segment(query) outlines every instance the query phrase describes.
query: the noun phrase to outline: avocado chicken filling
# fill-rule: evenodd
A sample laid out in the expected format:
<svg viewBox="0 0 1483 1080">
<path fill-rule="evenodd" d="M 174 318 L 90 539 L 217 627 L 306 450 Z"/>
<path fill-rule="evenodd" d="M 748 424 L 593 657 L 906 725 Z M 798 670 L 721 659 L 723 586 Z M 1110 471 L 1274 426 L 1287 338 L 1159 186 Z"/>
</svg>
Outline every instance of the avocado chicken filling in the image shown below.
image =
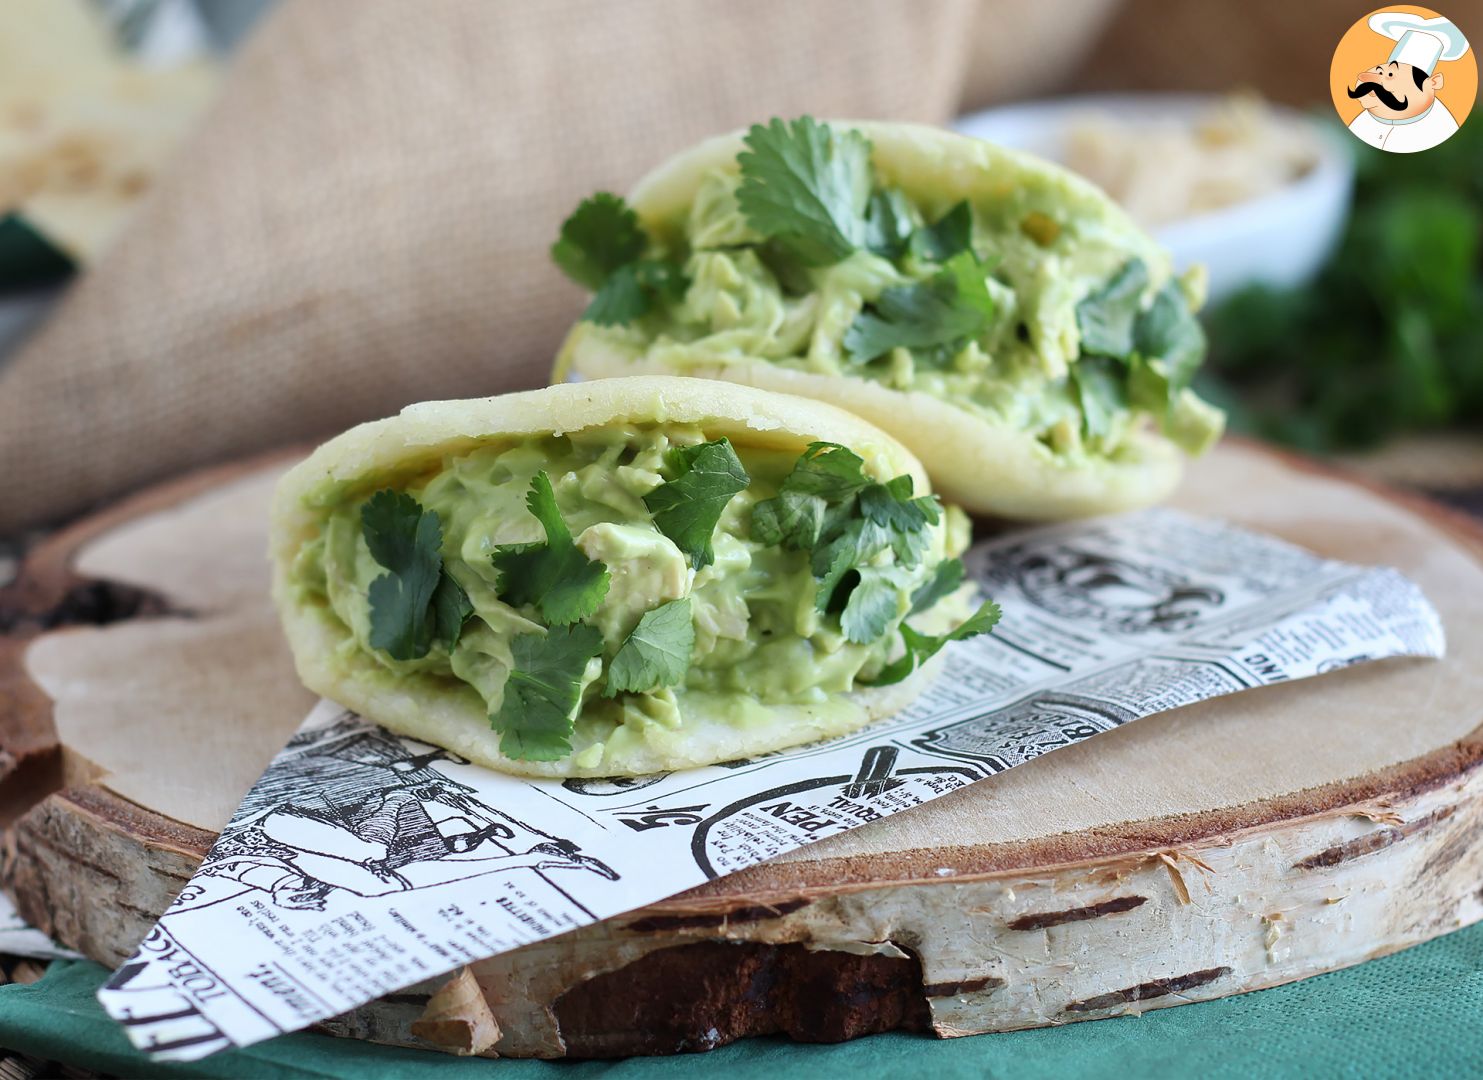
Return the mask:
<svg viewBox="0 0 1483 1080">
<path fill-rule="evenodd" d="M 1220 436 L 1224 416 L 1188 387 L 1205 354 L 1205 337 L 1194 315 L 1203 288 L 1198 275 L 1159 280 L 1109 203 L 1102 211 L 1061 172 L 1025 170 L 1016 186 L 977 201 L 932 202 L 878 181 L 865 135 L 804 119 L 753 126 L 736 161 L 704 175 L 685 214 L 644 223 L 618 196 L 602 193 L 584 202 L 565 223 L 552 255 L 569 277 L 595 291 L 581 335 L 620 357 L 650 360 L 678 373 L 718 364 L 765 363 L 803 372 L 860 379 L 933 396 L 997 425 L 1032 434 L 1048 453 L 1069 463 L 1119 456 L 1137 426 L 1151 424 L 1189 453 L 1202 452 Z"/>
<path fill-rule="evenodd" d="M 432 677 L 460 684 L 482 700 L 506 757 L 553 761 L 571 753 L 574 723 L 606 725 L 614 730 L 683 725 L 685 695 L 704 695 L 710 714 L 719 707 L 736 724 L 767 703 L 823 702 L 832 694 L 900 681 L 947 642 L 989 629 L 999 614 L 991 603 L 970 614 L 960 554 L 969 530 L 962 513 L 914 493 L 910 476 L 877 479 L 871 466 L 846 447 L 816 442 L 802 452 L 711 440 L 697 426 L 619 425 L 563 435 L 510 440 L 446 457 L 425 473 L 374 491 L 373 482 L 325 496 L 323 527 L 298 553 L 292 577 L 300 598 L 343 627 L 344 658 L 370 657 L 392 677 Z M 904 623 L 909 614 L 944 632 L 934 636 Z"/>
</svg>

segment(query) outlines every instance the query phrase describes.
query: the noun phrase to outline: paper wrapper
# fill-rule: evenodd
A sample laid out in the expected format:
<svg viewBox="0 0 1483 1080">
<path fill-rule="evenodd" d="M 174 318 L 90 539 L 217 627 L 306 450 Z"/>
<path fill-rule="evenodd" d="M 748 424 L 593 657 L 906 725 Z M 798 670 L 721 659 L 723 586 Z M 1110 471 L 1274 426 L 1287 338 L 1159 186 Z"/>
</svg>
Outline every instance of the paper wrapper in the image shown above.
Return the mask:
<svg viewBox="0 0 1483 1080">
<path fill-rule="evenodd" d="M 246 797 L 195 875 L 138 950 L 98 994 L 137 1047 L 161 1059 L 188 1060 L 297 1029 L 486 957 L 624 912 L 845 830 L 860 827 L 1141 717 L 1218 696 L 1398 655 L 1441 657 L 1445 638 L 1437 615 L 1418 589 L 1398 572 L 1330 561 L 1278 540 L 1178 512 L 1160 510 L 1009 535 L 971 550 L 968 570 L 1005 611 L 995 633 L 952 646 L 946 672 L 909 710 L 860 732 L 815 746 L 704 768 L 632 779 L 531 781 L 472 766 L 446 751 L 392 734 L 326 700 L 316 708 Z"/>
</svg>

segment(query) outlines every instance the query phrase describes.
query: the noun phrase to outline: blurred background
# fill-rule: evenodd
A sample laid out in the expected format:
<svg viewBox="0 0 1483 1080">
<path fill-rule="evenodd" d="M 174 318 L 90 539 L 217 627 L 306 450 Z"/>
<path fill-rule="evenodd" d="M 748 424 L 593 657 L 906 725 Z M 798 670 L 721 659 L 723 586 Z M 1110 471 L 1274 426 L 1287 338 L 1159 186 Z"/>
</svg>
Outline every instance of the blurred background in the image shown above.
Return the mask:
<svg viewBox="0 0 1483 1080">
<path fill-rule="evenodd" d="M 489 393 L 543 383 L 555 344 L 584 301 L 548 265 L 546 249 L 574 199 L 600 186 L 624 190 L 651 165 L 699 137 L 773 115 L 876 116 L 944 123 L 1055 157 L 1101 183 L 1185 262 L 1209 266 L 1211 354 L 1201 391 L 1230 410 L 1235 430 L 1328 456 L 1483 511 L 1483 120 L 1424 155 L 1383 154 L 1348 136 L 1329 99 L 1329 63 L 1340 36 L 1370 9 L 1357 2 L 1097 0 L 850 0 L 723 2 L 393 0 L 7 0 L 0 8 L 0 464 L 0 536 L 18 536 L 187 468 L 309 439 L 419 399 Z M 1483 43 L 1483 0 L 1452 0 L 1445 14 Z"/>
</svg>

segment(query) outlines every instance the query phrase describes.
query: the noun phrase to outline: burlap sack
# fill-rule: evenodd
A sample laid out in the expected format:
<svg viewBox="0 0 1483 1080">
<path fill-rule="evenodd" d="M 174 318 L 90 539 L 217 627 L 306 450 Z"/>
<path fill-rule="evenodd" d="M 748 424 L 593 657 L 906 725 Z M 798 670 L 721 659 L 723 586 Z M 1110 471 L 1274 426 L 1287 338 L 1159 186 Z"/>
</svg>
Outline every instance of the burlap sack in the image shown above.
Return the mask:
<svg viewBox="0 0 1483 1080">
<path fill-rule="evenodd" d="M 546 249 L 577 199 L 600 186 L 622 191 L 649 166 L 704 135 L 775 115 L 859 116 L 943 121 L 956 104 L 974 11 L 971 0 L 539 0 L 355 0 L 288 0 L 239 57 L 223 99 L 122 239 L 0 376 L 0 533 L 59 517 L 182 468 L 328 432 L 422 399 L 486 394 L 544 383 L 552 351 L 584 300 L 549 265 Z"/>
</svg>

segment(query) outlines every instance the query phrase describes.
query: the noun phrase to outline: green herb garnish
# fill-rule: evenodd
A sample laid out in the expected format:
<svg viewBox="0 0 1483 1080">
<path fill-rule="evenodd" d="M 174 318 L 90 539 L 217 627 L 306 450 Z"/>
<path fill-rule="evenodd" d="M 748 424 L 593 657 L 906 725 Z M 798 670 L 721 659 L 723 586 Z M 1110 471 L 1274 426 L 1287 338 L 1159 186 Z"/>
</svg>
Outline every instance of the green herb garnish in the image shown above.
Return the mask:
<svg viewBox="0 0 1483 1080">
<path fill-rule="evenodd" d="M 1177 282 L 1168 282 L 1156 293 L 1146 311 L 1140 307 L 1150 279 L 1144 262 L 1135 258 L 1124 265 L 1109 281 L 1079 302 L 1076 309 L 1082 355 L 1072 367 L 1070 377 L 1083 418 L 1083 433 L 1090 439 L 1102 438 L 1111 432 L 1114 418 L 1135 405 L 1166 424 L 1177 397 L 1190 383 L 1205 354 L 1206 338 Z"/>
<path fill-rule="evenodd" d="M 732 497 L 747 487 L 751 480 L 727 438 L 710 442 L 675 448 L 665 458 L 673 477 L 643 497 L 657 528 L 689 556 L 693 568 L 700 570 L 715 561 L 710 539 L 722 513 Z"/>
<path fill-rule="evenodd" d="M 910 476 L 903 474 L 884 484 L 869 484 L 859 492 L 860 511 L 865 519 L 883 528 L 899 563 L 909 567 L 917 565 L 925 553 L 925 547 L 929 537 L 928 526 L 936 524 L 940 518 L 940 505 L 934 496 L 913 497 L 914 484 Z"/>
<path fill-rule="evenodd" d="M 919 258 L 941 263 L 945 263 L 958 254 L 971 251 L 972 223 L 972 211 L 969 203 L 965 200 L 958 203 L 933 225 L 918 228 L 912 235 L 910 241 L 910 251 Z"/>
<path fill-rule="evenodd" d="M 1205 356 L 1207 340 L 1199 321 L 1191 311 L 1182 291 L 1176 283 L 1168 282 L 1155 296 L 1149 309 L 1137 318 L 1134 328 L 1134 347 L 1136 354 L 1148 361 L 1158 361 L 1163 374 L 1174 391 L 1188 387 Z"/>
<path fill-rule="evenodd" d="M 920 633 L 905 623 L 901 623 L 901 631 L 906 650 L 903 656 L 885 667 L 870 685 L 877 686 L 894 684 L 906 678 L 950 642 L 963 640 L 991 631 L 1001 618 L 1001 609 L 992 601 L 985 601 L 974 614 L 950 632 L 940 635 L 928 635 Z"/>
<path fill-rule="evenodd" d="M 644 613 L 634 630 L 630 633 L 609 665 L 604 696 L 612 697 L 621 692 L 643 693 L 682 683 L 689 669 L 694 643 L 691 600 L 687 597 L 668 602 Z"/>
<path fill-rule="evenodd" d="M 599 192 L 581 203 L 562 225 L 559 238 L 551 249 L 552 258 L 570 279 L 593 290 L 599 289 L 615 271 L 637 261 L 647 249 L 647 239 L 639 224 L 637 216 L 621 196 L 606 192 Z"/>
<path fill-rule="evenodd" d="M 883 636 L 900 614 L 898 586 L 902 571 L 892 567 L 865 567 L 854 571 L 859 576 L 840 614 L 841 629 L 849 641 L 860 644 L 867 644 Z"/>
<path fill-rule="evenodd" d="M 511 641 L 512 667 L 506 682 L 500 707 L 490 718 L 491 726 L 501 733 L 500 751 L 514 760 L 555 761 L 570 753 L 574 718 L 581 701 L 582 684 L 589 661 L 602 653 L 602 634 L 596 628 L 581 624 L 552 627 L 544 633 L 517 634 Z"/>
<path fill-rule="evenodd" d="M 643 257 L 649 243 L 634 212 L 619 195 L 601 192 L 582 202 L 562 226 L 559 238 L 551 249 L 552 258 L 568 277 L 596 292 L 582 318 L 600 325 L 624 325 L 648 314 L 657 298 L 681 299 L 686 283 L 680 267 L 671 260 Z"/>
<path fill-rule="evenodd" d="M 961 587 L 966 577 L 966 569 L 961 559 L 953 558 L 944 560 L 935 567 L 933 577 L 917 589 L 913 594 L 909 615 L 921 613 L 929 609 L 942 599 L 951 594 Z"/>
<path fill-rule="evenodd" d="M 868 204 L 866 234 L 866 246 L 871 252 L 894 262 L 906 252 L 914 232 L 910 205 L 903 193 L 896 189 L 873 192 Z"/>
<path fill-rule="evenodd" d="M 547 538 L 545 542 L 499 545 L 490 559 L 499 572 L 498 589 L 501 599 L 514 606 L 533 605 L 547 623 L 554 626 L 575 623 L 592 614 L 606 596 L 609 586 L 609 574 L 605 564 L 590 559 L 577 547 L 556 503 L 550 480 L 543 470 L 533 477 L 526 501 L 530 512 L 540 521 Z"/>
<path fill-rule="evenodd" d="M 1099 439 L 1111 434 L 1116 417 L 1125 413 L 1128 401 L 1126 368 L 1109 358 L 1092 356 L 1082 358 L 1071 367 L 1070 378 L 1083 419 L 1083 432 L 1088 438 Z"/>
<path fill-rule="evenodd" d="M 930 541 L 929 526 L 939 522 L 941 510 L 935 496 L 913 497 L 913 483 L 907 474 L 882 484 L 863 473 L 864 460 L 843 446 L 818 441 L 810 445 L 781 484 L 777 496 L 754 505 L 751 522 L 752 537 L 758 542 L 809 551 L 817 586 L 815 602 L 819 611 L 838 610 L 848 639 L 862 644 L 881 636 L 890 618 L 882 619 L 886 578 L 869 564 L 885 551 L 892 550 L 900 567 L 918 566 Z"/>
<path fill-rule="evenodd" d="M 442 530 L 438 513 L 423 509 L 414 497 L 388 489 L 376 492 L 361 508 L 362 535 L 374 560 L 388 571 L 371 582 L 369 590 L 370 618 L 370 645 L 397 660 L 415 660 L 426 656 L 435 642 L 452 649 L 473 606 L 462 588 L 444 569 L 441 556 Z"/>
<path fill-rule="evenodd" d="M 985 268 L 971 251 L 962 251 L 950 257 L 939 272 L 925 282 L 885 289 L 875 303 L 859 314 L 846 332 L 842 343 L 853 362 L 865 364 L 897 348 L 920 349 L 944 348 L 954 351 L 985 331 L 991 323 L 997 308 L 987 286 Z"/>
<path fill-rule="evenodd" d="M 869 143 L 858 131 L 837 132 L 805 115 L 790 123 L 775 118 L 766 125 L 753 125 L 744 140 L 748 148 L 738 156 L 742 180 L 737 192 L 737 201 L 750 226 L 764 237 L 778 241 L 795 259 L 808 266 L 826 266 L 838 262 L 865 246 L 869 237 L 866 214 L 872 183 Z"/>
<path fill-rule="evenodd" d="M 1106 283 L 1083 298 L 1076 306 L 1076 317 L 1081 339 L 1082 354 L 1110 357 L 1125 361 L 1134 349 L 1134 327 L 1149 280 L 1148 270 L 1143 261 L 1135 258 L 1124 264 Z"/>
</svg>

